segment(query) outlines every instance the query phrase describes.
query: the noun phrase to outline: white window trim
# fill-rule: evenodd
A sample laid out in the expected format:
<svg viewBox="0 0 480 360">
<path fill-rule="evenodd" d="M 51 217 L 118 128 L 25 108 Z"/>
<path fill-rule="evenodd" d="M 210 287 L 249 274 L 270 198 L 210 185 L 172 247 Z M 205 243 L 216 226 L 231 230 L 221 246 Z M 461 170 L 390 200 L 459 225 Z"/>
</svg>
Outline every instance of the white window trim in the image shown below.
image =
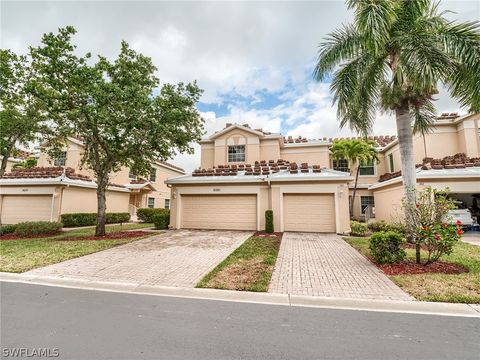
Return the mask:
<svg viewBox="0 0 480 360">
<path fill-rule="evenodd" d="M 360 174 L 360 171 L 359 173 L 359 177 L 370 177 L 377 176 L 377 163 L 375 160 L 373 164 L 374 174 L 368 175 L 364 175 Z M 360 163 L 358 163 L 359 168 L 360 167 Z"/>
<path fill-rule="evenodd" d="M 245 163 L 247 158 L 247 148 L 246 144 L 241 144 L 243 145 L 227 145 L 227 150 L 226 148 L 227 155 L 226 153 L 227 159 L 227 163 Z M 238 146 L 243 146 L 244 148 L 244 160 L 236 161 L 230 161 L 229 158 L 229 147 L 232 147 L 230 146 L 240 147 Z"/>
<path fill-rule="evenodd" d="M 171 200 L 169 199 L 164 199 L 164 208 L 166 209 L 170 209 L 171 207 Z M 166 207 L 166 203 L 168 200 L 168 207 Z"/>
<path fill-rule="evenodd" d="M 148 197 L 147 200 L 147 207 L 150 208 L 155 208 L 155 198 L 153 197 Z M 153 205 L 154 206 L 150 207 L 150 202 L 151 198 L 153 201 Z"/>
</svg>

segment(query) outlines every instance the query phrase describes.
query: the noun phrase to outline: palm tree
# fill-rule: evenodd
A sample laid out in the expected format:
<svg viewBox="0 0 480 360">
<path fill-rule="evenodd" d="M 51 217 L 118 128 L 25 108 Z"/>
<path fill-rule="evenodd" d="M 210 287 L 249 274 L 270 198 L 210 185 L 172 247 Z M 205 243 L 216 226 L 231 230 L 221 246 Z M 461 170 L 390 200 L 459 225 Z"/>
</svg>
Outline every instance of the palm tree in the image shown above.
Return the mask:
<svg viewBox="0 0 480 360">
<path fill-rule="evenodd" d="M 350 170 L 350 174 L 352 174 L 351 170 L 356 167 L 356 171 L 353 192 L 350 204 L 350 216 L 353 216 L 354 203 L 356 194 L 358 180 L 361 164 L 370 161 L 378 162 L 378 153 L 375 147 L 375 143 L 371 140 L 349 139 L 338 140 L 333 143 L 330 151 L 333 159 L 339 160 L 340 159 L 344 159 L 348 161 Z"/>
<path fill-rule="evenodd" d="M 423 133 L 431 127 L 435 116 L 433 96 L 438 93 L 438 88 L 441 84 L 448 89 L 451 96 L 459 101 L 460 105 L 473 112 L 480 111 L 480 42 L 479 21 L 459 23 L 447 20 L 439 9 L 439 4 L 430 0 L 347 0 L 347 7 L 354 10 L 354 22 L 328 35 L 320 45 L 318 61 L 314 73 L 316 80 L 322 81 L 334 70 L 331 87 L 341 127 L 347 126 L 362 134 L 369 134 L 378 111 L 392 111 L 395 115 L 400 151 L 406 204 L 415 205 L 416 172 L 413 150 L 413 132 Z M 409 242 L 415 238 L 415 224 L 410 221 L 411 207 L 405 206 L 405 213 Z M 420 245 L 417 241 L 417 261 L 420 261 Z"/>
</svg>

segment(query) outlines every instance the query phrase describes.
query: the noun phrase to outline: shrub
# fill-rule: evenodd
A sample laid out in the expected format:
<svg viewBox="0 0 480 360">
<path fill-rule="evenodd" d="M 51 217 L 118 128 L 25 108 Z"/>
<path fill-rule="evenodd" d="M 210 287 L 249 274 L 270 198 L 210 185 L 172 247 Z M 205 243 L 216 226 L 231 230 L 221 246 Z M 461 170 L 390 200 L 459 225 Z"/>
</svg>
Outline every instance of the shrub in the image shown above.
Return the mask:
<svg viewBox="0 0 480 360">
<path fill-rule="evenodd" d="M 63 224 L 59 222 L 39 221 L 31 221 L 29 222 L 23 222 L 16 224 L 14 233 L 19 236 L 28 236 L 44 234 L 54 234 L 59 232 L 62 228 Z"/>
<path fill-rule="evenodd" d="M 368 228 L 372 233 L 379 232 L 393 231 L 403 235 L 405 234 L 405 227 L 403 224 L 399 223 L 388 223 L 383 220 L 379 220 L 381 221 L 376 221 L 368 223 Z"/>
<path fill-rule="evenodd" d="M 154 215 L 161 213 L 165 213 L 165 212 L 169 214 L 169 209 L 159 208 L 141 208 L 137 210 L 137 215 L 138 219 L 144 222 L 149 223 L 154 223 L 153 219 Z"/>
<path fill-rule="evenodd" d="M 430 225 L 424 225 L 417 230 L 417 235 L 421 245 L 427 249 L 428 253 L 426 264 L 432 263 L 436 261 L 444 254 L 448 255 L 452 253 L 454 245 L 457 243 L 463 233 L 462 228 L 462 222 L 457 221 L 456 225 L 450 225 L 446 223 Z"/>
<path fill-rule="evenodd" d="M 273 211 L 271 210 L 266 210 L 265 213 L 265 232 L 268 233 L 272 233 L 274 232 L 273 215 Z"/>
<path fill-rule="evenodd" d="M 371 254 L 375 262 L 380 264 L 389 263 L 393 263 L 401 261 L 405 258 L 406 254 L 402 246 L 404 242 L 404 237 L 400 234 L 392 231 L 382 232 L 375 232 L 371 237 L 369 247 Z"/>
<path fill-rule="evenodd" d="M 13 233 L 15 231 L 16 227 L 16 225 L 10 224 L 6 224 L 8 225 L 4 225 L 0 226 L 0 235 L 11 233 Z"/>
<path fill-rule="evenodd" d="M 68 214 L 61 214 L 61 220 L 64 226 L 68 227 L 91 226 L 96 224 L 97 214 L 95 213 L 72 213 Z M 106 213 L 106 224 L 128 222 L 130 219 L 130 213 Z"/>
<path fill-rule="evenodd" d="M 356 236 L 366 236 L 368 232 L 368 228 L 366 223 L 364 223 L 352 220 L 350 223 L 351 231 L 351 235 Z"/>
<path fill-rule="evenodd" d="M 164 211 L 156 213 L 153 217 L 152 221 L 154 224 L 156 229 L 168 229 L 168 228 L 170 221 L 170 213 L 168 209 L 161 209 Z"/>
</svg>

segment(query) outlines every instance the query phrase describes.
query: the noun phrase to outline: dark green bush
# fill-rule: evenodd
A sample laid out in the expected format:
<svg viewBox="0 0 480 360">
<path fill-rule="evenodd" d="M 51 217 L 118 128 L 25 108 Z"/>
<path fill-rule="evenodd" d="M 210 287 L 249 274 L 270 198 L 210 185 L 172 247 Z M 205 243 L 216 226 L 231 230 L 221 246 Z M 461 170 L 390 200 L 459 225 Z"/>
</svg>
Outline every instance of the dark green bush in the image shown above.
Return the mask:
<svg viewBox="0 0 480 360">
<path fill-rule="evenodd" d="M 166 213 L 170 214 L 169 209 L 161 208 L 141 208 L 137 210 L 137 215 L 138 219 L 144 222 L 149 223 L 154 223 L 153 219 L 154 215 L 162 213 Z"/>
<path fill-rule="evenodd" d="M 8 225 L 4 225 L 0 226 L 0 235 L 11 233 L 15 232 L 16 226 L 17 225 L 10 224 L 6 224 Z"/>
<path fill-rule="evenodd" d="M 381 221 L 376 221 L 368 223 L 368 228 L 372 233 L 378 232 L 385 231 L 383 232 L 389 231 L 393 231 L 399 233 L 403 235 L 405 234 L 405 226 L 399 223 L 388 223 L 383 220 L 379 220 Z"/>
<path fill-rule="evenodd" d="M 368 228 L 366 223 L 364 223 L 352 220 L 350 223 L 351 231 L 350 235 L 355 236 L 366 236 L 368 233 Z"/>
<path fill-rule="evenodd" d="M 97 213 L 72 213 L 68 214 L 61 214 L 61 220 L 64 226 L 68 227 L 91 226 L 96 224 Z M 130 219 L 130 213 L 106 213 L 106 224 L 128 222 Z"/>
<path fill-rule="evenodd" d="M 273 211 L 271 210 L 266 210 L 265 213 L 265 232 L 268 233 L 273 233 L 274 231 L 273 215 Z"/>
<path fill-rule="evenodd" d="M 393 263 L 398 262 L 404 260 L 406 254 L 402 246 L 404 243 L 404 237 L 400 234 L 396 232 L 390 231 L 385 232 L 377 232 L 372 235 L 370 239 L 369 249 L 373 258 L 375 262 L 380 264 L 389 263 Z"/>
<path fill-rule="evenodd" d="M 19 236 L 45 235 L 49 235 L 58 233 L 63 228 L 63 224 L 58 222 L 40 221 L 32 221 L 28 222 L 23 222 L 16 224 L 14 233 Z"/>
<path fill-rule="evenodd" d="M 170 221 L 170 213 L 168 209 L 161 209 L 165 211 L 163 211 L 155 214 L 152 219 L 156 229 L 168 229 L 168 228 Z"/>
</svg>

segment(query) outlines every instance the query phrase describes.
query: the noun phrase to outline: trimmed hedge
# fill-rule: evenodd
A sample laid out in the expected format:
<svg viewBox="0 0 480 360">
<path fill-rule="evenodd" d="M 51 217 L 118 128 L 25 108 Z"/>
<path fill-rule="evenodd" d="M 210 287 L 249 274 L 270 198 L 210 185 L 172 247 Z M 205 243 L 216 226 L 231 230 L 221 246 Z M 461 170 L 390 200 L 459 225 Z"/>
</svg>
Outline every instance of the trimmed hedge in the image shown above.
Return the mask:
<svg viewBox="0 0 480 360">
<path fill-rule="evenodd" d="M 366 223 L 364 223 L 352 220 L 350 223 L 351 231 L 350 235 L 355 236 L 367 236 L 368 232 L 368 228 Z"/>
<path fill-rule="evenodd" d="M 377 232 L 372 235 L 370 239 L 369 249 L 373 258 L 375 262 L 380 264 L 389 263 L 393 263 L 401 261 L 407 256 L 402 246 L 404 242 L 404 238 L 401 234 L 391 231 L 385 232 Z"/>
<path fill-rule="evenodd" d="M 273 233 L 274 231 L 273 215 L 273 211 L 271 210 L 266 210 L 265 213 L 265 232 L 268 233 Z"/>
<path fill-rule="evenodd" d="M 27 236 L 49 234 L 55 234 L 61 231 L 63 224 L 59 222 L 39 221 L 32 221 L 28 222 L 23 222 L 16 224 L 14 233 L 19 236 Z"/>
<path fill-rule="evenodd" d="M 381 221 L 375 221 L 368 223 L 368 228 L 371 232 L 375 233 L 378 232 L 382 232 L 393 231 L 403 235 L 406 233 L 405 226 L 399 223 L 388 223 L 383 220 L 379 220 Z"/>
<path fill-rule="evenodd" d="M 161 209 L 165 211 L 154 214 L 152 218 L 152 222 L 154 223 L 156 229 L 168 229 L 168 228 L 170 221 L 170 211 L 167 209 Z"/>
<path fill-rule="evenodd" d="M 8 225 L 4 225 L 0 226 L 0 235 L 11 233 L 14 233 L 16 228 L 16 225 L 10 224 L 6 224 Z"/>
<path fill-rule="evenodd" d="M 153 217 L 157 214 L 166 213 L 170 214 L 170 210 L 169 209 L 161 208 L 140 208 L 138 209 L 137 210 L 137 215 L 138 219 L 144 222 L 149 223 L 153 223 L 154 221 Z"/>
<path fill-rule="evenodd" d="M 68 214 L 61 214 L 61 220 L 64 226 L 68 227 L 91 226 L 96 224 L 97 214 L 95 213 L 72 213 Z M 117 223 L 122 223 L 130 221 L 130 213 L 106 213 L 106 224 Z"/>
</svg>

